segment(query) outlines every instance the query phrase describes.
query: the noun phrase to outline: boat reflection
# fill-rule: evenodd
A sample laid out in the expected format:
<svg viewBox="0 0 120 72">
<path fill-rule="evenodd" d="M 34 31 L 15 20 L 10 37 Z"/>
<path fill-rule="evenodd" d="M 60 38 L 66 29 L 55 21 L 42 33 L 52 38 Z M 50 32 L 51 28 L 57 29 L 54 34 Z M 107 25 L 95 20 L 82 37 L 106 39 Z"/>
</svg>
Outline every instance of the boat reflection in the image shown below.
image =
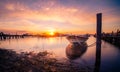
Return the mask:
<svg viewBox="0 0 120 72">
<path fill-rule="evenodd" d="M 67 59 L 68 57 L 71 61 L 72 60 L 76 59 L 80 57 L 85 53 L 87 49 L 87 45 L 86 42 L 84 42 L 81 44 L 77 43 L 79 42 L 73 42 L 75 43 L 70 43 L 66 48 L 66 53 Z"/>
</svg>

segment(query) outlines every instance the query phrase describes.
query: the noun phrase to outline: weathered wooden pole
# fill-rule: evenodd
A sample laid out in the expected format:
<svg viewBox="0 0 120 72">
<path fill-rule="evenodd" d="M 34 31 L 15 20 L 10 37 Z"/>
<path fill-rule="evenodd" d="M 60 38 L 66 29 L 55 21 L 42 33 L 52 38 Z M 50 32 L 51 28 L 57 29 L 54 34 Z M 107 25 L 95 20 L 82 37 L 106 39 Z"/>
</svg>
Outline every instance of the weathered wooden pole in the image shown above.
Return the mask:
<svg viewBox="0 0 120 72">
<path fill-rule="evenodd" d="M 101 35 L 102 25 L 102 13 L 98 13 L 97 16 L 97 23 L 96 36 L 96 55 L 95 68 L 94 72 L 99 72 L 101 59 L 101 37 L 102 33 Z"/>
<path fill-rule="evenodd" d="M 96 33 L 97 31 L 96 35 L 97 39 L 96 42 L 97 40 L 96 48 L 97 46 L 96 50 L 101 50 L 101 37 L 102 33 L 101 35 L 102 25 L 102 13 L 98 13 L 97 16 L 97 28 Z"/>
</svg>

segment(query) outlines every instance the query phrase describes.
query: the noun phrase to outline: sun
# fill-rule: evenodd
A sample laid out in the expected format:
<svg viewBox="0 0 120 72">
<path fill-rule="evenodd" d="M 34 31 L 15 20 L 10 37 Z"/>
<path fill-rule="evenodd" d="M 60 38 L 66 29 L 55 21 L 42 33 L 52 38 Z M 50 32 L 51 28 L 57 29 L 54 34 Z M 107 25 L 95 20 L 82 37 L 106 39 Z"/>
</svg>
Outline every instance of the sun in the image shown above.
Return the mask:
<svg viewBox="0 0 120 72">
<path fill-rule="evenodd" d="M 49 35 L 53 36 L 55 33 L 51 31 L 50 33 L 49 31 Z"/>
<path fill-rule="evenodd" d="M 55 30 L 51 29 L 49 30 L 48 31 L 48 35 L 53 36 L 55 35 Z"/>
</svg>

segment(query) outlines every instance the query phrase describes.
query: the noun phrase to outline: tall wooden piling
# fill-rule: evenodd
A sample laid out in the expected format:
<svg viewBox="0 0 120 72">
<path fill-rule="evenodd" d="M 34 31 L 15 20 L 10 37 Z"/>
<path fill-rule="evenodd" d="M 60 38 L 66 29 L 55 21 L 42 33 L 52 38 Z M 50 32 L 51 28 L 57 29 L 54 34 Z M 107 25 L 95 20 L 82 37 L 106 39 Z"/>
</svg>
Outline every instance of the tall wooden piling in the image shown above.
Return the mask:
<svg viewBox="0 0 120 72">
<path fill-rule="evenodd" d="M 101 37 L 102 33 L 101 35 L 102 25 L 102 13 L 98 13 L 96 17 L 97 17 L 97 23 L 96 36 L 96 54 L 95 67 L 94 72 L 99 72 L 100 71 L 100 67 L 101 57 Z"/>
</svg>

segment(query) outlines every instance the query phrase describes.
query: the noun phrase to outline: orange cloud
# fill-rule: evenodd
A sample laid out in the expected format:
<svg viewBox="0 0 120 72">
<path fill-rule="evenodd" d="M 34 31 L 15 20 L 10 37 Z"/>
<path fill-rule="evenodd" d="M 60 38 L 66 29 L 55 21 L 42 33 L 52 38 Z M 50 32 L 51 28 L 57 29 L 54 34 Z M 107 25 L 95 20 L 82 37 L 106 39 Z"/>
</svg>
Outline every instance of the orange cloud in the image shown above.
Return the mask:
<svg viewBox="0 0 120 72">
<path fill-rule="evenodd" d="M 96 23 L 96 13 L 100 11 L 103 12 L 103 23 L 112 23 L 119 22 L 120 17 L 118 16 L 111 15 L 106 13 L 107 10 L 110 10 L 110 8 L 106 7 L 105 6 L 104 10 L 98 10 L 93 11 L 87 6 L 79 5 L 79 7 L 77 6 L 72 6 L 66 7 L 68 6 L 61 5 L 55 0 L 48 0 L 50 1 L 45 2 L 47 1 L 40 2 L 42 1 L 37 1 L 35 2 L 30 6 L 26 4 L 18 2 L 8 3 L 5 4 L 5 9 L 9 12 L 4 12 L 6 13 L 0 18 L 4 20 L 4 21 L 0 21 L 0 27 L 5 29 L 6 28 L 13 29 L 17 30 L 15 29 L 30 31 L 37 31 L 35 32 L 43 31 L 48 27 L 56 28 L 62 31 L 64 28 L 64 30 L 74 32 L 72 31 L 84 32 L 88 30 L 91 30 L 89 31 L 93 32 L 93 28 L 95 29 L 95 26 L 92 25 L 95 25 Z M 8 21 L 5 21 L 6 19 Z M 94 26 L 92 27 L 89 26 Z"/>
</svg>

